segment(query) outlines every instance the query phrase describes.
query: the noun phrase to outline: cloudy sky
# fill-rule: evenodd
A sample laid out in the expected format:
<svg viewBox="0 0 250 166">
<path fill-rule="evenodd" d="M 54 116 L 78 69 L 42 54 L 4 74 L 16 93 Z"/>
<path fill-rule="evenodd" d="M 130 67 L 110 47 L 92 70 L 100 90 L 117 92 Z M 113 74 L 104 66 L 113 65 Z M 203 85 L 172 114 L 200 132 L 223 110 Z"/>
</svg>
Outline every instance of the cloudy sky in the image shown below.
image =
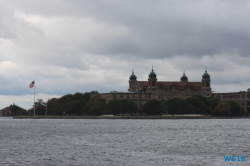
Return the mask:
<svg viewBox="0 0 250 166">
<path fill-rule="evenodd" d="M 52 0 L 35 1 L 31 0 L 0 0 L 0 109 L 14 103 L 26 109 L 32 107 L 34 90 L 28 88 L 31 81 L 36 80 L 36 97 L 45 100 L 54 97 L 59 97 L 66 94 L 80 92 L 88 92 L 94 90 L 101 92 L 109 92 L 114 90 L 127 92 L 128 86 L 128 79 L 133 68 L 138 80 L 147 80 L 148 76 L 153 65 L 159 81 L 179 81 L 184 69 L 190 81 L 200 81 L 206 66 L 211 77 L 212 90 L 216 92 L 223 92 L 246 91 L 250 86 L 250 2 L 246 0 L 237 1 L 231 0 L 218 1 L 214 0 L 160 0 L 156 1 L 142 0 L 95 0 Z"/>
</svg>

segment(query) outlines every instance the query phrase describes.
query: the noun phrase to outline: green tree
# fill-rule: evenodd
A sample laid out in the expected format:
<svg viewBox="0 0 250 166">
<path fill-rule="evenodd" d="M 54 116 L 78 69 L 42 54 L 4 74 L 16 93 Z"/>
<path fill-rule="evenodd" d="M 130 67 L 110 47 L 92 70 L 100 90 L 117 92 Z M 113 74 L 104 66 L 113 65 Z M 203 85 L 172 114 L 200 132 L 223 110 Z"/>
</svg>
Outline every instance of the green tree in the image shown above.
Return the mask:
<svg viewBox="0 0 250 166">
<path fill-rule="evenodd" d="M 187 104 L 184 100 L 177 98 L 172 98 L 170 99 L 165 101 L 164 100 L 162 105 L 163 107 L 163 112 L 171 114 L 187 114 L 194 113 L 194 107 L 193 107 L 189 104 Z"/>
<path fill-rule="evenodd" d="M 216 109 L 214 108 L 219 104 L 220 100 L 219 98 L 212 97 L 208 97 L 207 100 L 212 109 Z"/>
<path fill-rule="evenodd" d="M 63 107 L 63 111 L 65 114 L 74 115 L 82 115 L 83 113 L 84 106 L 86 105 L 86 101 L 82 99 L 78 99 L 80 100 L 75 100 L 67 102 L 67 104 Z"/>
<path fill-rule="evenodd" d="M 91 91 L 90 94 L 101 94 L 97 91 Z"/>
<path fill-rule="evenodd" d="M 22 108 L 21 108 L 17 105 L 14 103 L 12 104 L 11 104 L 9 108 L 11 111 L 11 115 L 18 116 L 24 115 L 26 112 L 24 112 Z"/>
<path fill-rule="evenodd" d="M 138 110 L 137 106 L 134 101 L 127 99 L 114 99 L 116 100 L 112 100 L 105 105 L 105 113 L 107 114 L 111 114 L 116 115 L 128 113 L 132 114 L 137 112 Z"/>
<path fill-rule="evenodd" d="M 130 113 L 131 115 L 138 112 L 138 108 L 136 103 L 134 101 L 127 99 L 122 99 L 123 107 L 124 105 L 124 110 L 127 110 L 123 112 Z"/>
<path fill-rule="evenodd" d="M 68 94 L 63 96 L 59 98 L 53 98 L 48 100 L 47 104 L 48 114 L 53 115 L 62 115 L 66 114 L 75 115 L 81 115 L 85 106 L 85 105 L 89 100 L 90 102 L 91 94 L 88 92 L 83 94 L 78 92 L 74 94 Z"/>
<path fill-rule="evenodd" d="M 244 113 L 241 109 L 239 104 L 235 101 L 228 101 L 229 105 L 230 103 L 231 109 L 231 114 L 234 115 L 242 115 Z"/>
<path fill-rule="evenodd" d="M 36 114 L 37 115 L 45 115 L 46 113 L 46 103 L 42 101 L 44 100 L 42 99 L 37 99 L 37 102 L 35 102 L 35 106 L 36 110 L 35 108 Z"/>
<path fill-rule="evenodd" d="M 92 97 L 89 102 L 88 101 L 84 108 L 84 114 L 97 115 L 102 115 L 105 107 L 105 103 L 106 103 L 105 99 L 103 98 L 99 95 Z"/>
<path fill-rule="evenodd" d="M 143 106 L 143 112 L 146 113 L 148 114 L 146 115 L 158 115 L 162 112 L 161 105 L 161 101 L 153 99 L 152 100 L 148 100 Z"/>
<path fill-rule="evenodd" d="M 55 107 L 56 103 L 57 104 L 58 99 L 56 98 L 50 98 L 52 99 L 48 99 L 47 104 L 47 115 L 56 115 L 57 114 L 55 110 L 56 105 Z"/>
<path fill-rule="evenodd" d="M 192 96 L 188 98 L 185 100 L 187 104 L 188 104 L 192 105 L 194 109 L 194 113 L 201 114 L 210 114 L 212 113 L 212 109 L 206 97 L 199 95 L 195 95 L 197 96 Z"/>
<path fill-rule="evenodd" d="M 216 110 L 215 115 L 230 115 L 231 111 L 230 113 L 231 108 L 230 104 L 227 102 L 221 102 L 216 106 Z"/>
<path fill-rule="evenodd" d="M 102 115 L 103 113 L 103 107 L 99 104 L 97 105 L 92 105 L 94 106 L 90 107 L 89 112 L 90 115 Z"/>
<path fill-rule="evenodd" d="M 121 114 L 120 103 L 118 99 L 115 99 L 110 101 L 105 105 L 105 109 L 104 113 L 106 114 L 110 114 L 117 115 Z"/>
<path fill-rule="evenodd" d="M 72 97 L 72 100 L 81 100 L 81 99 L 85 101 L 89 101 L 91 97 L 90 93 L 87 93 L 89 92 L 82 94 L 84 93 L 80 93 L 79 92 L 75 93 Z"/>
<path fill-rule="evenodd" d="M 71 101 L 73 101 L 73 96 L 72 94 L 68 94 L 63 96 L 57 100 L 55 101 L 57 102 L 53 103 L 53 109 L 56 115 L 62 115 L 66 112 L 64 112 L 64 108 L 65 108 L 67 103 Z"/>
</svg>

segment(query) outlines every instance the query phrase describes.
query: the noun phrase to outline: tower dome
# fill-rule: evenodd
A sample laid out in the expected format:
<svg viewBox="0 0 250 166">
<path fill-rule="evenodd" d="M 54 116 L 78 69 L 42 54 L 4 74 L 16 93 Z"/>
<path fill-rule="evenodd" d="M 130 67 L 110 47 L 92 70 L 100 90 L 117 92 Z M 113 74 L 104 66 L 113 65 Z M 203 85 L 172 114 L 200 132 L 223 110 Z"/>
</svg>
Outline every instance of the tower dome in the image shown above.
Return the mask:
<svg viewBox="0 0 250 166">
<path fill-rule="evenodd" d="M 181 82 L 187 82 L 188 81 L 188 77 L 184 74 L 186 73 L 184 72 L 182 77 L 181 78 Z"/>
<path fill-rule="evenodd" d="M 153 69 L 153 66 L 150 74 L 149 73 L 149 78 L 156 78 L 156 75 Z"/>
<path fill-rule="evenodd" d="M 207 70 L 205 67 L 205 72 L 202 76 L 202 81 L 201 79 L 202 83 L 202 89 L 204 92 L 208 92 L 211 93 L 211 83 L 210 85 L 211 81 L 210 76 L 207 72 Z"/>
<path fill-rule="evenodd" d="M 208 74 L 206 69 L 205 68 L 205 72 L 202 76 L 203 80 L 204 79 L 210 78 L 210 75 Z"/>
<path fill-rule="evenodd" d="M 152 68 L 150 75 L 149 73 L 148 84 L 149 87 L 153 87 L 157 86 L 157 80 L 156 75 L 153 69 L 153 65 Z"/>
<path fill-rule="evenodd" d="M 135 75 L 133 70 L 132 69 L 132 73 L 130 77 L 128 78 L 131 80 L 136 80 L 137 78 L 137 76 Z"/>
</svg>

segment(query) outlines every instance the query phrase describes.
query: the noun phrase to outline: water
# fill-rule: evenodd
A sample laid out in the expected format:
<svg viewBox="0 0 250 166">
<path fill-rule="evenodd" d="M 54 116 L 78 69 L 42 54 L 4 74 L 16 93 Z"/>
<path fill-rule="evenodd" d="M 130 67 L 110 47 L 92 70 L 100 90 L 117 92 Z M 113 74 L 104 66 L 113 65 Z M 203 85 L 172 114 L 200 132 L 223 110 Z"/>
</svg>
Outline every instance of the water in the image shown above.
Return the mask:
<svg viewBox="0 0 250 166">
<path fill-rule="evenodd" d="M 0 118 L 0 165 L 46 165 L 50 166 L 86 165 L 117 166 L 121 165 L 136 166 L 167 165 L 171 166 L 186 165 L 214 165 L 250 165 L 250 119 L 211 119 L 193 120 L 189 119 L 177 120 L 114 120 L 96 119 L 94 120 L 88 119 L 6 119 Z M 245 155 L 246 162 L 224 162 L 224 155 Z"/>
</svg>

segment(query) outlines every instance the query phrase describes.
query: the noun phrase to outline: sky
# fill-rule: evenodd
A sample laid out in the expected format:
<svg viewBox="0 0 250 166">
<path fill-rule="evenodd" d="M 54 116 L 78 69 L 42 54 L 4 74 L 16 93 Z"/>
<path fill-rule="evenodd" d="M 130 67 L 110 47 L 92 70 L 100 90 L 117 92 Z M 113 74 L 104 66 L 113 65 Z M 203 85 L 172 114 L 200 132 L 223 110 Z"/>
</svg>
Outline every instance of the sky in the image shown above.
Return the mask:
<svg viewBox="0 0 250 166">
<path fill-rule="evenodd" d="M 35 89 L 35 99 L 42 99 L 46 101 L 51 98 L 78 92 L 84 93 L 95 90 L 104 93 L 112 91 L 119 91 L 128 92 L 128 81 L 133 69 L 139 81 L 147 80 L 153 65 L 158 81 L 179 81 L 184 71 L 189 81 L 200 81 L 206 69 L 210 75 L 212 90 L 216 92 L 231 92 L 246 91 L 250 86 L 250 79 L 249 75 L 250 67 L 250 2 L 246 0 L 237 1 L 231 0 L 218 1 L 214 0 L 160 0 L 156 1 L 142 0 L 95 0 L 52 0 L 35 1 L 31 0 L 0 0 L 0 109 L 14 103 L 19 106 L 27 109 L 31 108 L 34 101 L 34 91 Z M 35 79 L 35 88 L 29 89 L 29 84 Z"/>
</svg>

